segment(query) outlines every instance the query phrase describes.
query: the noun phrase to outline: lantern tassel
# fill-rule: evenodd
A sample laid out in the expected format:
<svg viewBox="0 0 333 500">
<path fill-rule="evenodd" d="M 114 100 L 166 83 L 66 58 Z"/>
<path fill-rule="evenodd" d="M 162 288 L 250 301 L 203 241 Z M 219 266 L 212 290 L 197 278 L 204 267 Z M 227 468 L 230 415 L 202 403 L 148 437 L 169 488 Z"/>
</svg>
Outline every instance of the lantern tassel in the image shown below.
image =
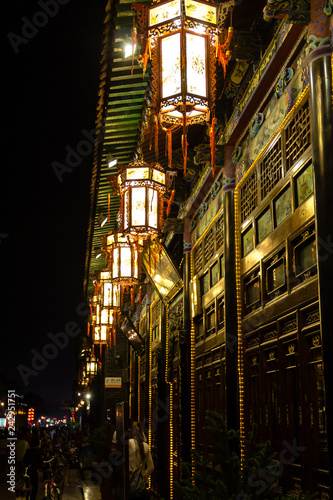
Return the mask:
<svg viewBox="0 0 333 500">
<path fill-rule="evenodd" d="M 155 148 L 155 157 L 157 162 L 158 160 L 159 153 L 158 140 L 158 122 L 157 117 L 154 125 L 155 135 L 154 133 L 155 144 L 154 142 Z"/>
<path fill-rule="evenodd" d="M 100 344 L 100 359 L 102 359 L 102 344 Z"/>
<path fill-rule="evenodd" d="M 146 42 L 145 52 L 141 58 L 141 61 L 143 65 L 143 78 L 144 78 L 148 61 L 150 58 L 150 39 L 148 38 Z"/>
<path fill-rule="evenodd" d="M 183 117 L 183 127 L 182 144 L 182 148 L 184 163 L 184 176 L 188 175 L 187 174 L 186 168 L 187 166 L 187 145 L 188 147 L 187 138 L 187 121 L 186 112 L 184 112 Z"/>
<path fill-rule="evenodd" d="M 211 158 L 211 163 L 213 176 L 215 176 L 215 154 L 216 150 L 215 139 L 215 115 L 213 114 L 211 122 L 210 133 L 210 138 Z"/>
<path fill-rule="evenodd" d="M 151 242 L 149 238 L 148 254 L 149 262 L 149 272 L 151 275 Z"/>
<path fill-rule="evenodd" d="M 140 286 L 139 289 L 139 306 L 141 306 L 142 300 L 142 286 Z"/>
<path fill-rule="evenodd" d="M 166 129 L 166 145 L 165 143 L 166 151 L 166 155 L 168 159 L 168 167 L 171 168 L 172 158 L 172 131 L 169 127 L 169 129 Z"/>
<path fill-rule="evenodd" d="M 131 289 L 131 305 L 133 309 L 134 306 L 134 285 Z"/>
<path fill-rule="evenodd" d="M 187 139 L 187 135 L 184 133 L 182 136 L 182 150 L 184 162 L 184 174 L 186 177 L 187 173 L 186 169 L 187 163 L 187 145 L 188 147 Z"/>
<path fill-rule="evenodd" d="M 228 29 L 228 34 L 225 43 L 222 45 L 218 44 L 217 53 L 218 62 L 220 63 L 223 68 L 224 74 L 224 78 L 226 75 L 226 67 L 231 57 L 231 52 L 229 49 L 230 44 L 233 34 L 233 28 L 231 25 Z"/>
<path fill-rule="evenodd" d="M 166 213 L 168 217 L 169 214 L 171 209 L 171 205 L 173 201 L 175 194 L 175 189 L 173 189 L 171 193 L 171 195 L 168 201 Z"/>
</svg>

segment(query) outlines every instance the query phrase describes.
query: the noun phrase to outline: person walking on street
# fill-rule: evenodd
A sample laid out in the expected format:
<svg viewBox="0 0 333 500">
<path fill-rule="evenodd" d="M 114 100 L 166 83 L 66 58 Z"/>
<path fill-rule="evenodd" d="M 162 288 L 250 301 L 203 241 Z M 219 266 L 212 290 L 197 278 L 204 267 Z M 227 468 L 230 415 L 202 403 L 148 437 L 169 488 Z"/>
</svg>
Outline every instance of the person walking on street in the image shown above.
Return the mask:
<svg viewBox="0 0 333 500">
<path fill-rule="evenodd" d="M 130 437 L 128 442 L 129 446 L 129 464 L 130 498 L 135 498 L 139 500 L 147 500 L 149 496 L 147 488 L 149 476 L 150 476 L 154 469 L 154 463 L 148 445 L 145 441 L 145 436 L 140 423 L 136 422 L 133 422 L 130 431 Z"/>
</svg>

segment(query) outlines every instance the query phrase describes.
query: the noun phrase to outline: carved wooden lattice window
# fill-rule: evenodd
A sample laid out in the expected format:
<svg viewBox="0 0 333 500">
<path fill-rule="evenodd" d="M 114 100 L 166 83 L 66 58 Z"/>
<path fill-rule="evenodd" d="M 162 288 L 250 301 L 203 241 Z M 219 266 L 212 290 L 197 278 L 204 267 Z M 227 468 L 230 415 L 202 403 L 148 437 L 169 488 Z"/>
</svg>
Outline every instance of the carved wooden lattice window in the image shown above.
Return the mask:
<svg viewBox="0 0 333 500">
<path fill-rule="evenodd" d="M 220 329 L 224 328 L 224 296 L 221 297 L 217 299 L 217 315 L 218 329 Z"/>
<path fill-rule="evenodd" d="M 214 230 L 212 227 L 207 233 L 204 240 L 204 252 L 205 262 L 207 262 L 212 258 L 214 254 L 215 246 Z"/>
<path fill-rule="evenodd" d="M 224 218 L 222 214 L 216 222 L 216 249 L 220 249 L 223 245 L 224 241 L 224 235 L 223 226 Z"/>
<path fill-rule="evenodd" d="M 203 318 L 202 314 L 200 317 L 196 319 L 194 324 L 195 328 L 195 338 L 196 342 L 202 341 L 204 337 Z"/>
<path fill-rule="evenodd" d="M 262 161 L 259 166 L 260 178 L 260 188 L 261 200 L 263 200 L 268 193 L 269 193 L 282 177 L 282 157 L 281 138 L 280 138 L 268 152 Z"/>
<path fill-rule="evenodd" d="M 308 148 L 311 144 L 310 124 L 310 120 L 309 99 L 299 110 L 286 129 L 286 170 L 288 171 Z"/>
<path fill-rule="evenodd" d="M 215 304 L 214 302 L 206 311 L 206 337 L 207 337 L 214 334 L 215 332 L 216 317 L 215 310 Z"/>
<path fill-rule="evenodd" d="M 200 272 L 203 266 L 203 255 L 202 244 L 198 244 L 195 248 L 193 253 L 194 265 L 194 273 L 195 275 Z"/>
<path fill-rule="evenodd" d="M 241 215 L 241 222 L 243 223 L 250 215 L 257 206 L 258 205 L 257 186 L 257 172 L 255 169 L 241 189 L 240 211 Z"/>
</svg>

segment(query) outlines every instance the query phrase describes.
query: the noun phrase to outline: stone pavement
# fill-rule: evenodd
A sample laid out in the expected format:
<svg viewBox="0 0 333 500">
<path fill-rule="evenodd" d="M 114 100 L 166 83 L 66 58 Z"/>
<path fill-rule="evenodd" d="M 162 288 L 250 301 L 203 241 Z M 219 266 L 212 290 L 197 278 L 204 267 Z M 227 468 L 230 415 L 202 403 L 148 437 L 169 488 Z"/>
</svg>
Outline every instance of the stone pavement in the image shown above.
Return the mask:
<svg viewBox="0 0 333 500">
<path fill-rule="evenodd" d="M 100 488 L 99 484 L 95 485 L 96 479 L 98 483 L 99 475 L 92 469 L 84 469 L 81 473 L 82 482 L 83 500 L 101 500 L 101 495 Z"/>
<path fill-rule="evenodd" d="M 81 473 L 78 467 L 74 469 L 68 469 L 67 474 L 65 474 L 63 495 L 62 496 L 62 500 L 101 500 L 101 494 L 99 485 L 94 484 L 94 478 L 91 470 L 85 470 Z M 0 485 L 0 500 L 12 500 L 16 499 L 16 495 L 8 491 L 8 484 L 1 480 Z M 39 474 L 39 485 L 38 489 L 37 500 L 42 500 L 44 497 L 44 483 L 42 473 L 41 471 Z"/>
</svg>

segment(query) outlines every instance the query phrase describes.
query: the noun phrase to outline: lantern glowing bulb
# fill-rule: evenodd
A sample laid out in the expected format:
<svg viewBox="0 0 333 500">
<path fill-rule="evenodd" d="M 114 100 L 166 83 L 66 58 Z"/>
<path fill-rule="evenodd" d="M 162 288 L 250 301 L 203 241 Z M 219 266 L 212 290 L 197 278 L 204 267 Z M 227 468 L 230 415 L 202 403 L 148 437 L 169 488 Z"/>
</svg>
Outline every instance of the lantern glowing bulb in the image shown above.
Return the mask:
<svg viewBox="0 0 333 500">
<path fill-rule="evenodd" d="M 136 44 L 134 44 L 134 48 L 132 44 L 126 44 L 124 49 L 125 55 L 124 53 L 125 58 L 129 57 L 133 55 L 134 52 L 135 54 L 136 48 Z"/>
<path fill-rule="evenodd" d="M 107 162 L 108 168 L 111 168 L 117 165 L 118 161 L 116 158 L 115 158 L 110 154 L 108 157 Z"/>
<path fill-rule="evenodd" d="M 101 213 L 98 218 L 98 222 L 101 228 L 102 227 L 106 224 L 106 223 L 108 219 L 108 217 Z"/>
</svg>

